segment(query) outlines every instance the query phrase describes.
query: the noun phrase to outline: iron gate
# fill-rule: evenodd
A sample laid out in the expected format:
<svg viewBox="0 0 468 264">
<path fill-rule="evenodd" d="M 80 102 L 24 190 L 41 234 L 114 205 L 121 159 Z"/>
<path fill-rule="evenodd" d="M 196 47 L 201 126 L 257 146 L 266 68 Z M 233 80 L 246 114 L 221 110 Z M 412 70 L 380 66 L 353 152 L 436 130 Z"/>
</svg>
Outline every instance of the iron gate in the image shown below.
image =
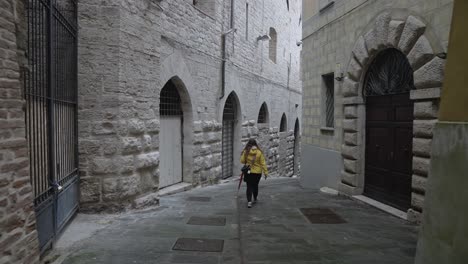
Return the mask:
<svg viewBox="0 0 468 264">
<path fill-rule="evenodd" d="M 233 150 L 234 142 L 234 134 L 236 111 L 236 107 L 235 100 L 232 94 L 226 99 L 225 107 L 223 112 L 222 143 L 222 178 L 225 179 L 233 176 L 233 156 L 234 148 Z"/>
<path fill-rule="evenodd" d="M 31 182 L 33 189 L 38 234 L 41 252 L 48 248 L 56 236 L 75 213 L 78 207 L 79 191 L 78 173 L 77 124 L 77 5 L 76 0 L 27 0 L 28 39 L 27 53 L 28 65 L 24 71 L 26 108 L 26 129 L 30 155 L 30 168 Z"/>
</svg>

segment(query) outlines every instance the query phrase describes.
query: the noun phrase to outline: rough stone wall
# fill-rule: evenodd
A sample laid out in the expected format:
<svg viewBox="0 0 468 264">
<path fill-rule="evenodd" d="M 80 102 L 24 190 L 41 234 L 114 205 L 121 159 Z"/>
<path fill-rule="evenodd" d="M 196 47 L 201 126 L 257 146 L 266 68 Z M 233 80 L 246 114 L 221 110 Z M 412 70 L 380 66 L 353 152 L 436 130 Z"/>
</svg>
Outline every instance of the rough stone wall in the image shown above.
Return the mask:
<svg viewBox="0 0 468 264">
<path fill-rule="evenodd" d="M 195 185 L 201 184 L 203 185 L 216 183 L 221 179 L 222 175 L 221 158 L 222 144 L 221 140 L 222 136 L 222 124 L 215 121 L 196 121 L 194 124 L 194 153 L 195 161 L 194 159 L 193 180 L 192 184 Z"/>
<path fill-rule="evenodd" d="M 294 173 L 294 131 L 280 132 L 277 127 L 271 128 L 263 124 L 257 124 L 254 120 L 243 122 L 242 129 L 242 146 L 245 146 L 248 140 L 252 138 L 257 140 L 258 143 L 264 154 L 270 176 L 277 177 L 291 177 Z"/>
<path fill-rule="evenodd" d="M 343 137 L 342 129 L 343 119 L 342 95 L 343 91 L 342 83 L 335 81 L 335 129 L 334 134 L 320 129 L 323 125 L 322 120 L 322 84 L 321 75 L 336 71 L 337 64 L 341 64 L 341 71 L 344 72 L 351 57 L 351 53 L 358 37 L 372 26 L 371 22 L 379 13 L 396 8 L 417 14 L 425 19 L 428 27 L 435 35 L 445 50 L 447 46 L 451 14 L 453 6 L 452 0 L 421 0 L 407 1 L 393 0 L 363 1 L 365 0 L 351 1 L 337 0 L 332 8 L 323 12 L 323 14 L 318 14 L 304 22 L 303 31 L 304 43 L 302 53 L 304 82 L 303 107 L 304 114 L 303 119 L 303 143 L 331 150 L 340 151 Z"/>
<path fill-rule="evenodd" d="M 396 47 L 406 54 L 414 70 L 415 85 L 417 89 L 411 92 L 411 99 L 415 102 L 414 107 L 413 148 L 412 207 L 408 212 L 408 220 L 418 221 L 424 199 L 425 187 L 430 161 L 430 149 L 433 127 L 437 118 L 438 101 L 443 74 L 444 60 L 434 55 L 446 51 L 453 3 L 449 0 L 443 1 L 335 1 L 335 5 L 321 14 L 316 15 L 304 23 L 304 41 L 303 59 L 304 65 L 304 124 L 303 143 L 309 145 L 340 152 L 344 158 L 344 169 L 341 173 L 341 190 L 351 194 L 361 193 L 364 184 L 363 169 L 363 121 L 364 111 L 361 90 L 363 75 L 368 64 L 378 51 L 386 47 Z M 333 132 L 321 130 L 323 117 L 323 100 L 321 75 L 338 70 L 337 64 L 341 64 L 341 70 L 348 78 L 341 82 L 335 81 L 335 128 Z"/>
<path fill-rule="evenodd" d="M 288 20 L 298 20 L 300 15 L 300 1 L 288 13 L 286 6 L 263 6 L 257 1 L 249 1 L 253 9 L 249 11 L 252 31 L 249 44 L 240 41 L 242 20 L 246 14 L 239 8 L 245 5 L 245 1 L 236 1 L 234 26 L 238 30 L 226 36 L 226 78 L 225 95 L 221 98 L 222 47 L 221 42 L 222 33 L 229 30 L 230 16 L 230 1 L 214 0 L 200 1 L 195 5 L 189 0 L 134 1 L 124 0 L 109 2 L 79 1 L 80 40 L 79 44 L 80 142 L 81 200 L 83 209 L 100 210 L 121 209 L 130 206 L 149 205 L 157 203 L 157 195 L 144 196 L 159 190 L 159 95 L 162 88 L 169 80 L 175 80 L 183 105 L 184 170 L 183 181 L 194 185 L 216 183 L 221 177 L 221 134 L 222 115 L 226 99 L 231 92 L 235 92 L 239 101 L 235 148 L 235 156 L 240 155 L 243 120 L 257 120 L 260 105 L 266 101 L 271 121 L 269 127 L 279 127 L 281 116 L 285 112 L 289 120 L 301 119 L 301 89 L 297 65 L 300 49 L 286 36 L 298 35 L 292 39 L 300 39 L 301 27 Z M 266 32 L 275 23 L 280 36 L 278 56 L 282 58 L 277 64 L 268 64 L 267 42 L 257 42 L 256 37 L 262 32 Z M 285 56 L 279 49 L 289 49 L 290 44 L 294 46 L 289 74 Z M 276 16 L 277 20 L 268 18 L 269 14 Z"/>
<path fill-rule="evenodd" d="M 26 65 L 24 52 L 26 48 L 26 19 L 23 1 L 5 0 L 0 3 L 0 12 L 3 16 L 0 20 L 0 194 L 0 263 L 39 263 L 39 250 L 33 202 L 33 194 L 30 182 L 28 149 L 25 132 L 25 124 L 24 99 L 22 91 L 22 78 L 20 69 Z"/>
</svg>

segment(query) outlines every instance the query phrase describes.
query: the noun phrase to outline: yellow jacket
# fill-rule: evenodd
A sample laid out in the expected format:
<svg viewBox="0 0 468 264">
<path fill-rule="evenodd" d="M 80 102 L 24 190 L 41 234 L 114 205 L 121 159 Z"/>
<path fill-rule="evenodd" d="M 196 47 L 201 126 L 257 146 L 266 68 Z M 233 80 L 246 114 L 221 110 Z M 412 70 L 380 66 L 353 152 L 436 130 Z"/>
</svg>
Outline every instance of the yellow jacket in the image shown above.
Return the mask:
<svg viewBox="0 0 468 264">
<path fill-rule="evenodd" d="M 247 164 L 250 165 L 251 169 L 251 173 L 257 174 L 261 174 L 263 171 L 263 174 L 268 175 L 268 170 L 266 165 L 265 158 L 262 152 L 254 146 L 255 147 L 252 147 L 248 155 L 247 159 Z M 243 165 L 244 164 L 246 163 L 246 154 L 243 150 L 240 161 Z"/>
</svg>

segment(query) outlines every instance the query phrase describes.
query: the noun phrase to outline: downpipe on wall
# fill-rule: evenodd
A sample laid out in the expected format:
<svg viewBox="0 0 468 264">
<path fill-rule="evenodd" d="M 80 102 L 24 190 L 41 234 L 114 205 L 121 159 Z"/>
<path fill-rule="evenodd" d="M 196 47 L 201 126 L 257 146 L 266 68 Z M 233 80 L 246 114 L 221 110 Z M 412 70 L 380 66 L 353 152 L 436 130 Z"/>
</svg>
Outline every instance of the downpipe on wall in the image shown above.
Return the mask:
<svg viewBox="0 0 468 264">
<path fill-rule="evenodd" d="M 226 32 L 223 33 L 221 37 L 222 45 L 222 70 L 221 77 L 222 81 L 221 88 L 221 95 L 219 99 L 223 99 L 225 95 L 226 77 L 226 59 L 227 61 L 226 52 L 226 36 L 231 33 L 236 32 L 237 29 L 234 28 L 234 8 L 235 0 L 231 0 L 231 4 L 230 25 L 230 29 Z"/>
</svg>

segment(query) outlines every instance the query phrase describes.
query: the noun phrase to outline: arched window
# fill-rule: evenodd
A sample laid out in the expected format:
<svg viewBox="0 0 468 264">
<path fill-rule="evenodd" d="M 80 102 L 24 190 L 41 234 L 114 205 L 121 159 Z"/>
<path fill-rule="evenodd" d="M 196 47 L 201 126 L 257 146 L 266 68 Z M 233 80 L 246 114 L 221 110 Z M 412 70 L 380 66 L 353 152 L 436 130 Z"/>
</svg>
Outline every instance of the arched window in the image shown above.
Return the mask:
<svg viewBox="0 0 468 264">
<path fill-rule="evenodd" d="M 269 57 L 275 64 L 277 60 L 277 58 L 276 60 L 277 54 L 277 33 L 275 29 L 271 27 L 270 26 L 269 33 L 270 38 L 269 43 Z"/>
<path fill-rule="evenodd" d="M 182 114 L 181 99 L 176 87 L 172 81 L 168 81 L 161 91 L 160 96 L 160 115 L 163 116 L 182 116 Z"/>
<path fill-rule="evenodd" d="M 370 66 L 366 75 L 366 81 L 364 87 L 364 96 L 378 96 L 392 94 L 404 93 L 414 89 L 413 70 L 406 56 L 400 51 L 396 49 L 390 48 L 379 53 Z"/>
<path fill-rule="evenodd" d="M 283 113 L 281 120 L 280 127 L 280 132 L 286 132 L 287 130 L 287 124 L 286 115 Z"/>
<path fill-rule="evenodd" d="M 260 124 L 267 124 L 269 120 L 268 113 L 268 111 L 266 103 L 263 103 L 261 107 L 258 115 L 258 119 L 257 123 Z"/>
</svg>

